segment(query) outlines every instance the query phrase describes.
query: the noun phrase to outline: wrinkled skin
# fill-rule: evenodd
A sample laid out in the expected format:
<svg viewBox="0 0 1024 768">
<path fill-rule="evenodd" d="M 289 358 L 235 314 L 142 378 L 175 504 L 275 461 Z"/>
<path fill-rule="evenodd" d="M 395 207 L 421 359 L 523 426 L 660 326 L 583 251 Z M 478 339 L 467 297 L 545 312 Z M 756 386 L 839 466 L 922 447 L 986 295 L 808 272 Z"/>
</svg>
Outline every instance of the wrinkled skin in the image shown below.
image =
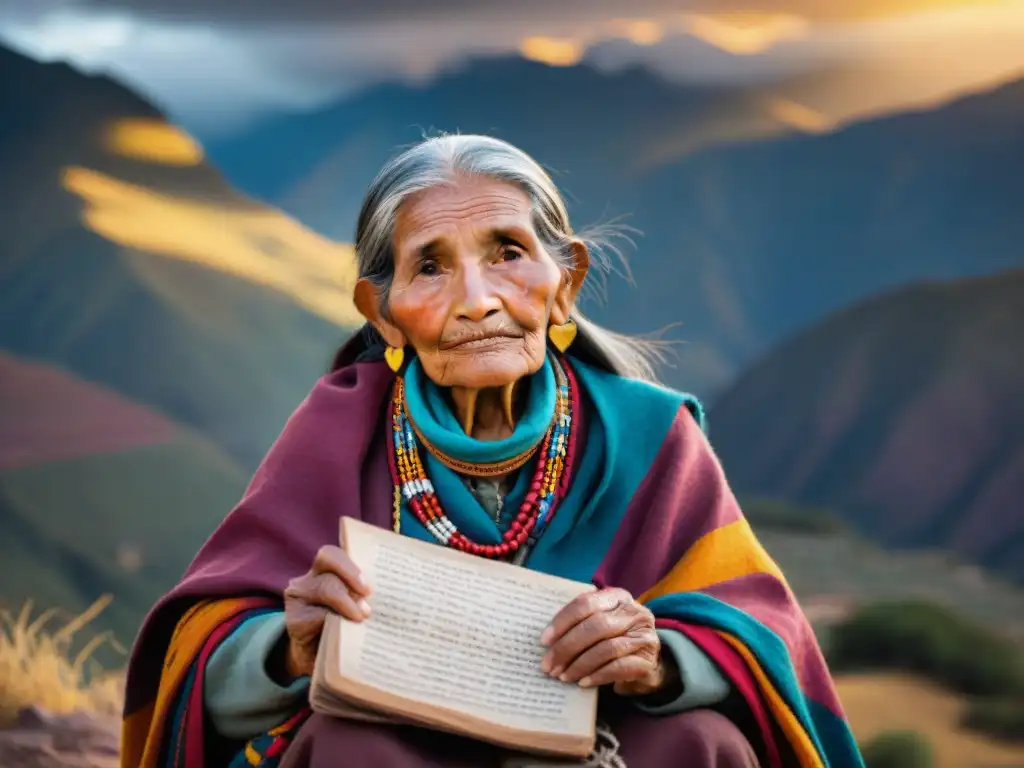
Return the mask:
<svg viewBox="0 0 1024 768">
<path fill-rule="evenodd" d="M 427 376 L 439 386 L 463 390 L 499 389 L 539 370 L 544 361 L 548 323 L 565 323 L 587 268 L 586 247 L 577 243 L 575 271 L 562 268 L 546 250 L 532 227 L 530 199 L 518 188 L 486 179 L 464 178 L 454 183 L 424 191 L 408 200 L 399 210 L 394 234 L 395 272 L 385 312 L 381 311 L 381 299 L 367 282 L 356 288 L 356 304 L 392 347 L 412 347 Z"/>
<path fill-rule="evenodd" d="M 329 611 L 354 621 L 361 621 L 371 613 L 366 599 L 373 592 L 361 576 L 359 569 L 344 550 L 337 546 L 325 545 L 319 550 L 309 571 L 290 581 L 284 592 L 284 610 L 288 641 L 285 665 L 289 675 L 294 678 L 312 673 L 323 625 Z"/>
<path fill-rule="evenodd" d="M 581 595 L 562 609 L 541 636 L 541 643 L 550 647 L 542 661 L 542 670 L 565 681 L 578 683 L 585 688 L 612 684 L 617 693 L 625 695 L 650 694 L 676 679 L 677 671 L 661 660 L 661 644 L 655 629 L 654 615 L 623 589 L 606 589 Z"/>
<path fill-rule="evenodd" d="M 512 429 L 502 414 L 501 394 L 506 387 L 539 370 L 544 363 L 548 325 L 566 323 L 590 264 L 585 244 L 574 241 L 572 266 L 559 265 L 546 249 L 533 228 L 529 196 L 516 187 L 483 178 L 463 177 L 448 185 L 423 191 L 405 202 L 398 212 L 394 237 L 395 275 L 388 297 L 379 296 L 370 282 L 361 279 L 355 289 L 355 304 L 391 347 L 412 349 L 432 382 L 450 390 L 453 405 L 465 424 L 464 409 L 475 409 L 473 436 L 479 439 L 501 439 Z M 621 695 L 650 694 L 675 679 L 673 667 L 664 661 L 652 614 L 623 590 L 611 589 L 589 593 L 571 602 L 554 619 L 540 640 L 550 647 L 542 665 L 546 673 L 586 686 L 613 685 Z M 308 573 L 292 581 L 285 593 L 285 610 L 289 641 L 287 669 L 291 675 L 310 674 L 324 617 L 330 610 L 356 622 L 367 618 L 370 587 L 362 583 L 358 568 L 339 547 L 323 547 Z"/>
</svg>

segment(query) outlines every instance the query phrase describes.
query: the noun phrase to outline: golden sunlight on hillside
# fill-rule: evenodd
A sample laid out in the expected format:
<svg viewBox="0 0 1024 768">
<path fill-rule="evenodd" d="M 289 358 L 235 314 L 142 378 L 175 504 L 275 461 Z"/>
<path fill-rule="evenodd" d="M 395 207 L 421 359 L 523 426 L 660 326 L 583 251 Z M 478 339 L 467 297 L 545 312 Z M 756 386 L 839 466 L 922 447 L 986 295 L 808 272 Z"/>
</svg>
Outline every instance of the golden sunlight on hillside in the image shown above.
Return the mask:
<svg viewBox="0 0 1024 768">
<path fill-rule="evenodd" d="M 571 66 L 577 64 L 582 58 L 586 50 L 586 44 L 571 38 L 559 38 L 539 36 L 525 38 L 521 44 L 520 52 L 523 57 L 553 66 Z"/>
<path fill-rule="evenodd" d="M 900 674 L 865 674 L 838 677 L 837 682 L 840 697 L 857 739 L 862 743 L 884 731 L 897 730 L 919 731 L 931 741 L 936 757 L 935 768 L 988 768 L 994 766 L 1024 765 L 1024 748 L 998 744 L 981 736 L 961 730 L 958 724 L 964 705 L 962 700 L 930 683 Z"/>
<path fill-rule="evenodd" d="M 151 254 L 194 262 L 284 293 L 310 311 L 346 327 L 363 322 L 352 302 L 352 291 L 356 275 L 354 251 L 351 245 L 334 242 L 317 234 L 275 209 L 254 206 L 235 208 L 163 193 L 128 183 L 86 168 L 65 168 L 62 185 L 84 201 L 83 223 L 97 234 L 124 247 Z"/>
<path fill-rule="evenodd" d="M 787 14 L 751 13 L 727 13 L 722 14 L 678 14 L 673 18 L 616 18 L 597 24 L 584 27 L 571 36 L 554 37 L 546 36 L 532 36 L 522 40 L 519 52 L 526 58 L 556 66 L 571 66 L 581 61 L 590 47 L 601 41 L 615 38 L 624 39 L 641 46 L 657 45 L 670 34 L 688 34 L 735 56 L 761 53 L 784 41 L 798 39 L 805 36 L 811 25 L 804 17 Z"/>
<path fill-rule="evenodd" d="M 806 19 L 799 16 L 783 14 L 725 14 L 721 15 L 696 15 L 687 17 L 683 23 L 687 33 L 733 55 L 752 55 L 764 52 L 784 41 L 799 39 L 807 35 L 811 25 Z"/>
<path fill-rule="evenodd" d="M 154 118 L 134 118 L 120 120 L 110 126 L 103 138 L 103 145 L 111 153 L 151 163 L 176 166 L 196 166 L 203 160 L 203 151 L 199 144 L 188 134 L 162 120 Z"/>
<path fill-rule="evenodd" d="M 769 115 L 783 125 L 805 133 L 823 133 L 833 130 L 838 127 L 838 123 L 822 112 L 788 99 L 780 98 L 771 98 L 766 101 L 767 111 Z"/>
<path fill-rule="evenodd" d="M 665 30 L 661 24 L 651 19 L 616 19 L 611 21 L 609 26 L 612 32 L 621 37 L 629 40 L 636 45 L 645 46 L 658 44 L 664 38 Z"/>
<path fill-rule="evenodd" d="M 778 123 L 809 132 L 832 130 L 851 121 L 869 119 L 895 111 L 928 108 L 957 97 L 1020 77 L 1024 72 L 1024 0 L 915 0 L 825 4 L 808 0 L 789 0 L 774 12 L 741 11 L 743 5 L 736 0 L 724 0 L 708 13 L 668 11 L 652 17 L 592 19 L 553 36 L 529 36 L 519 44 L 523 57 L 565 67 L 583 61 L 590 49 L 615 38 L 655 49 L 652 61 L 668 62 L 673 49 L 668 48 L 663 56 L 657 52 L 660 42 L 670 46 L 685 38 L 697 39 L 723 53 L 749 61 L 729 66 L 759 68 L 762 58 L 770 69 L 773 61 L 843 64 L 785 84 L 782 96 L 796 104 L 780 103 L 768 108 Z"/>
</svg>

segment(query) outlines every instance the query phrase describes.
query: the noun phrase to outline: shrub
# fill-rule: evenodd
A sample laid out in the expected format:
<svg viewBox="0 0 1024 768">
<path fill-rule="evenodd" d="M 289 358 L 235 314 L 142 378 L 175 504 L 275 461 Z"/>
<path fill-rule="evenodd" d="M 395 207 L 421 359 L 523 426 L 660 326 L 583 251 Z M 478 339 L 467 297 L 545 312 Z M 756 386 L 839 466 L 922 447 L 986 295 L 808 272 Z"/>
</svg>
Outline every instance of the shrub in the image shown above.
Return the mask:
<svg viewBox="0 0 1024 768">
<path fill-rule="evenodd" d="M 892 731 L 880 734 L 862 747 L 862 754 L 867 768 L 932 768 L 935 760 L 930 742 L 923 735 L 910 731 Z"/>
<path fill-rule="evenodd" d="M 783 501 L 763 498 L 743 499 L 741 505 L 745 515 L 755 529 L 771 529 L 803 534 L 822 535 L 834 535 L 846 531 L 846 525 L 830 510 L 802 506 Z"/>
<path fill-rule="evenodd" d="M 96 648 L 109 643 L 117 647 L 107 635 L 95 635 L 76 652 L 72 652 L 75 636 L 95 618 L 109 602 L 109 598 L 102 598 L 82 614 L 56 629 L 47 630 L 57 612 L 48 611 L 33 619 L 31 615 L 31 604 L 27 604 L 16 614 L 5 610 L 0 612 L 0 726 L 10 722 L 22 708 L 35 705 L 56 713 L 79 711 L 108 715 L 119 715 L 123 699 L 123 675 L 106 672 L 89 662 Z"/>
<path fill-rule="evenodd" d="M 1010 696 L 1024 693 L 1024 665 L 1021 654 L 1010 641 L 940 606 L 921 601 L 907 601 L 872 605 L 861 609 L 832 629 L 829 647 L 830 664 L 838 671 L 855 671 L 875 669 L 897 669 L 921 674 L 957 692 L 979 696 Z"/>
<path fill-rule="evenodd" d="M 964 714 L 961 722 L 964 727 L 1003 741 L 1024 744 L 1024 696 L 992 699 L 980 699 L 972 702 Z"/>
</svg>

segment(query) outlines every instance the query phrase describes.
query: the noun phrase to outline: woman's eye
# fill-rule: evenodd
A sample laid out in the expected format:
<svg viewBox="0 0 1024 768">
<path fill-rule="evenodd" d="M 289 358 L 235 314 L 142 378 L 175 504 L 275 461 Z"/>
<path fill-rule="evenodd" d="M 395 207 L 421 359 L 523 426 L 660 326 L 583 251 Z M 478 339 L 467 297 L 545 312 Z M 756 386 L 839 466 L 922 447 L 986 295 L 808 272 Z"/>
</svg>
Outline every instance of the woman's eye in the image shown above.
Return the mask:
<svg viewBox="0 0 1024 768">
<path fill-rule="evenodd" d="M 418 268 L 418 274 L 426 276 L 433 276 L 437 274 L 439 270 L 436 262 L 428 259 L 421 262 Z"/>
<path fill-rule="evenodd" d="M 507 262 L 510 261 L 514 261 L 522 258 L 523 254 L 520 249 L 513 247 L 505 247 L 502 251 L 502 260 Z"/>
</svg>

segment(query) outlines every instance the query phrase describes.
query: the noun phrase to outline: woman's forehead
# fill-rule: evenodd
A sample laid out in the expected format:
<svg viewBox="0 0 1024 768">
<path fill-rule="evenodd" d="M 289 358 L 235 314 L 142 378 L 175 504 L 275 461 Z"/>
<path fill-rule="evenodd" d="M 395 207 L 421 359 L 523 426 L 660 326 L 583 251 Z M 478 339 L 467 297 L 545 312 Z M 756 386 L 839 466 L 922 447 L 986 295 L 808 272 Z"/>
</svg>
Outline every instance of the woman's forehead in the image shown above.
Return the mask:
<svg viewBox="0 0 1024 768">
<path fill-rule="evenodd" d="M 516 228 L 530 228 L 532 208 L 530 198 L 516 185 L 479 177 L 469 177 L 422 191 L 406 200 L 398 211 L 395 230 L 396 242 L 406 247 L 417 247 L 418 242 L 427 242 L 442 237 L 458 228 L 506 230 Z"/>
</svg>

